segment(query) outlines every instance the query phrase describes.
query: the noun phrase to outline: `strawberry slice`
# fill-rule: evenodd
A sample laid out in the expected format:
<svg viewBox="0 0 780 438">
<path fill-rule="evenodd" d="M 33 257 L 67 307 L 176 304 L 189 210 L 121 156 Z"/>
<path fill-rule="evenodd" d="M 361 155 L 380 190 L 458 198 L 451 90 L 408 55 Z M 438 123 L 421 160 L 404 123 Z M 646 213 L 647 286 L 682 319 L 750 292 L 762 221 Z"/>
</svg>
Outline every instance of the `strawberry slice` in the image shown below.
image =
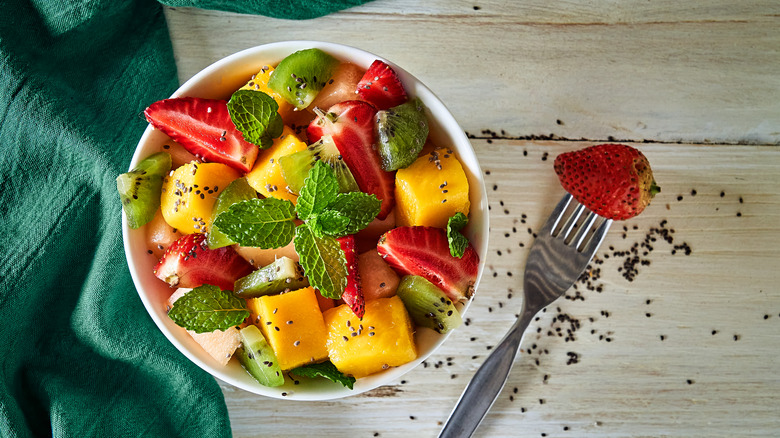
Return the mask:
<svg viewBox="0 0 780 438">
<path fill-rule="evenodd" d="M 656 184 L 648 160 L 640 151 L 630 146 L 619 144 L 601 144 L 576 151 L 559 154 L 554 163 L 554 169 L 564 189 L 588 209 L 601 216 L 615 220 L 623 220 L 631 218 L 642 212 L 654 195 L 661 191 Z"/>
<path fill-rule="evenodd" d="M 479 257 L 471 244 L 468 245 L 462 258 L 453 257 L 450 253 L 448 240 L 445 231 L 440 228 L 417 226 L 410 227 L 398 227 L 386 233 L 380 238 L 377 248 L 378 252 L 389 265 L 400 275 L 415 275 L 423 277 L 440 288 L 455 302 L 469 299 L 473 294 L 478 271 Z"/>
<path fill-rule="evenodd" d="M 356 244 L 354 235 L 349 235 L 337 239 L 346 256 L 348 273 L 348 282 L 341 298 L 352 310 L 354 314 L 360 318 L 364 317 L 365 309 L 365 301 L 361 286 L 359 273 L 357 263 L 357 257 Z"/>
<path fill-rule="evenodd" d="M 192 288 L 207 284 L 216 286 L 223 290 L 233 290 L 235 281 L 247 275 L 253 271 L 253 267 L 230 246 L 217 249 L 209 249 L 206 242 L 207 238 L 204 234 L 190 234 L 180 238 L 171 245 L 154 268 L 153 274 L 173 287 Z"/>
<path fill-rule="evenodd" d="M 199 159 L 226 164 L 235 169 L 245 173 L 251 170 L 259 152 L 259 147 L 244 140 L 242 133 L 236 129 L 229 115 L 226 101 L 191 97 L 182 97 L 158 101 L 149 106 L 144 112 L 147 119 L 153 126 L 166 134 Z"/>
<path fill-rule="evenodd" d="M 394 172 L 387 172 L 382 169 L 381 160 L 375 148 L 374 120 L 377 110 L 368 102 L 352 100 L 335 104 L 328 109 L 327 113 L 315 107 L 316 117 L 307 128 L 307 132 L 309 143 L 313 143 L 319 140 L 323 135 L 330 135 L 342 156 L 344 161 L 352 173 L 361 191 L 370 194 L 374 194 L 381 202 L 381 209 L 377 217 L 381 220 L 385 218 L 394 207 L 395 203 L 394 194 Z"/>
<path fill-rule="evenodd" d="M 357 94 L 363 99 L 373 104 L 380 110 L 385 110 L 394 107 L 403 103 L 407 100 L 407 95 L 401 82 L 394 70 L 387 64 L 379 60 L 375 60 L 368 69 L 357 85 Z"/>
</svg>

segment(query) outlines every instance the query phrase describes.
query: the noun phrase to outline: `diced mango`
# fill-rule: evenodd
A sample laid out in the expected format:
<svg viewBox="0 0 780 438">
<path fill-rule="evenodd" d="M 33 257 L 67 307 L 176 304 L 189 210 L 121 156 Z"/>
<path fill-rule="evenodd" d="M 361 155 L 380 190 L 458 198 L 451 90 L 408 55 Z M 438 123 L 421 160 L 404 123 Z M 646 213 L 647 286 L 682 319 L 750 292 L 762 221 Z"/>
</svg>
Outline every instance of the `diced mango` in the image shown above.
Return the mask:
<svg viewBox="0 0 780 438">
<path fill-rule="evenodd" d="M 273 140 L 273 145 L 267 149 L 261 151 L 252 170 L 246 176 L 249 185 L 264 196 L 285 199 L 295 202 L 297 199 L 297 195 L 290 193 L 286 188 L 287 184 L 283 176 L 279 162 L 280 157 L 304 150 L 307 146 L 306 143 L 300 140 L 290 127 L 285 126 L 281 136 Z"/>
<path fill-rule="evenodd" d="M 280 95 L 270 89 L 267 85 L 271 75 L 274 71 L 274 67 L 265 64 L 257 74 L 253 75 L 251 79 L 240 89 L 245 90 L 249 90 L 260 91 L 272 97 L 279 106 L 278 112 L 285 121 L 290 116 L 294 109 L 294 106 L 288 102 Z"/>
<path fill-rule="evenodd" d="M 166 222 L 172 227 L 185 234 L 200 233 L 206 232 L 210 226 L 212 209 L 219 194 L 228 184 L 240 176 L 239 172 L 224 164 L 218 163 L 197 163 L 193 162 L 184 165 L 176 169 L 173 174 L 164 178 L 162 187 L 161 202 L 161 211 Z"/>
<path fill-rule="evenodd" d="M 328 351 L 326 346 L 327 332 L 322 314 L 313 288 L 309 287 L 278 295 L 269 295 L 249 300 L 251 312 L 255 312 L 259 317 L 258 325 L 277 356 L 281 369 L 286 370 L 327 359 Z"/>
<path fill-rule="evenodd" d="M 400 298 L 394 295 L 393 297 L 367 301 L 364 316 L 362 320 L 355 316 L 349 306 L 343 305 L 324 312 L 324 316 L 328 331 L 327 347 L 330 360 L 342 372 L 358 378 L 375 373 L 392 366 L 399 366 L 414 360 L 417 356 L 412 325 L 408 314 Z"/>
<path fill-rule="evenodd" d="M 456 157 L 452 149 L 439 147 L 427 154 L 423 155 L 408 167 L 397 171 L 395 192 L 396 198 L 396 222 L 398 226 L 412 226 L 416 225 L 438 227 L 445 227 L 449 218 L 459 211 L 468 215 L 470 207 L 469 196 L 469 185 L 466 175 L 460 162 Z"/>
</svg>

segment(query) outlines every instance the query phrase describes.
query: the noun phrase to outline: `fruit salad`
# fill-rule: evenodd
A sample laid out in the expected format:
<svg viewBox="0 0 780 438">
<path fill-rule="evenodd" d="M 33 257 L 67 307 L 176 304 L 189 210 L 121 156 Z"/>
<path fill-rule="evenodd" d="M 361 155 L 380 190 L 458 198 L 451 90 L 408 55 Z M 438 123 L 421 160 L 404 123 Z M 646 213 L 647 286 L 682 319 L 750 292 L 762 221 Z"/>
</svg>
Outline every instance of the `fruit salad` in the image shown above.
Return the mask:
<svg viewBox="0 0 780 438">
<path fill-rule="evenodd" d="M 418 356 L 417 335 L 426 329 L 443 334 L 461 325 L 460 311 L 473 294 L 479 266 L 479 256 L 463 232 L 469 221 L 469 182 L 456 151 L 446 145 L 434 144 L 429 133 L 428 109 L 420 99 L 409 94 L 393 68 L 379 59 L 366 69 L 315 48 L 294 52 L 275 65 L 259 65 L 255 74 L 227 100 L 180 96 L 153 103 L 143 112 L 150 124 L 170 138 L 163 151 L 146 156 L 135 168 L 116 179 L 128 226 L 145 233 L 149 257 L 156 259 L 152 273 L 171 290 L 165 307 L 169 318 L 183 329 L 222 366 L 236 360 L 260 384 L 271 387 L 302 378 L 328 379 L 352 389 L 355 380 L 414 361 Z"/>
</svg>

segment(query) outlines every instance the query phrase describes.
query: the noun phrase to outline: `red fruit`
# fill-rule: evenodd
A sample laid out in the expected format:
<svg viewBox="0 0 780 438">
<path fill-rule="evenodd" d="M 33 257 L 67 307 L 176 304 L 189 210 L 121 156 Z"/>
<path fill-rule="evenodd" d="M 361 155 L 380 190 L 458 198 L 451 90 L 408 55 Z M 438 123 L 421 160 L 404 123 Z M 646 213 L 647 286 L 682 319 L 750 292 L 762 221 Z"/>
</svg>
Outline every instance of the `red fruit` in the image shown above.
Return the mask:
<svg viewBox="0 0 780 438">
<path fill-rule="evenodd" d="M 357 92 L 360 97 L 376 106 L 380 110 L 384 110 L 404 103 L 407 99 L 407 95 L 403 86 L 397 75 L 391 67 L 385 63 L 379 60 L 375 60 L 368 69 L 357 85 Z"/>
<path fill-rule="evenodd" d="M 244 173 L 251 170 L 259 152 L 259 147 L 244 140 L 242 133 L 235 128 L 227 109 L 227 102 L 223 100 L 207 99 L 191 97 L 182 97 L 163 100 L 153 103 L 144 112 L 147 119 L 153 126 L 166 134 L 192 154 L 206 161 L 223 163 Z"/>
<path fill-rule="evenodd" d="M 161 280 L 173 287 L 193 288 L 206 284 L 217 286 L 222 290 L 233 290 L 235 281 L 247 275 L 253 271 L 253 267 L 231 247 L 225 247 L 217 249 L 209 249 L 206 242 L 206 234 L 190 234 L 180 238 L 171 245 L 154 268 L 154 274 Z"/>
<path fill-rule="evenodd" d="M 316 108 L 317 116 L 307 128 L 308 141 L 312 144 L 325 135 L 330 135 L 342 156 L 344 161 L 352 173 L 361 191 L 375 195 L 381 202 L 380 212 L 377 216 L 380 220 L 386 218 L 395 205 L 394 194 L 394 173 L 383 171 L 380 157 L 375 149 L 374 118 L 377 111 L 370 103 L 353 100 L 339 103 L 330 107 L 326 113 Z"/>
<path fill-rule="evenodd" d="M 660 191 L 654 180 L 648 160 L 640 151 L 630 146 L 618 144 L 603 144 L 571 152 L 560 154 L 554 162 L 554 168 L 564 189 L 588 209 L 601 216 L 615 220 L 624 220 L 635 216 L 642 212 L 654 195 Z"/>
<path fill-rule="evenodd" d="M 444 291 L 455 302 L 470 298 L 473 294 L 478 271 L 479 257 L 470 243 L 466 249 L 462 258 L 453 257 L 450 253 L 448 240 L 445 231 L 440 228 L 417 226 L 410 227 L 398 227 L 384 234 L 380 239 L 377 249 L 379 253 L 390 266 L 400 275 L 415 275 L 423 277 Z"/>
<path fill-rule="evenodd" d="M 361 286 L 357 262 L 357 254 L 354 234 L 337 239 L 346 257 L 348 273 L 348 282 L 341 298 L 352 310 L 357 317 L 362 318 L 365 312 L 365 301 Z"/>
</svg>

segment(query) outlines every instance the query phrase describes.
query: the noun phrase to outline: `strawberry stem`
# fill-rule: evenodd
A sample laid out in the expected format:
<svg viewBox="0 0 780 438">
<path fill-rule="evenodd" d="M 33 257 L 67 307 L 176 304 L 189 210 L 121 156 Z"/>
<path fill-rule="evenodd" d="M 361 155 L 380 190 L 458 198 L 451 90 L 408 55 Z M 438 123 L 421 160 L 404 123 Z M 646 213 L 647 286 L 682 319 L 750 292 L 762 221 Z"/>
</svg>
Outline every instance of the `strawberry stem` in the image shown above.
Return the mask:
<svg viewBox="0 0 780 438">
<path fill-rule="evenodd" d="M 656 183 L 654 179 L 653 182 L 652 182 L 649 190 L 651 198 L 652 197 L 661 192 L 661 188 Z"/>
</svg>

